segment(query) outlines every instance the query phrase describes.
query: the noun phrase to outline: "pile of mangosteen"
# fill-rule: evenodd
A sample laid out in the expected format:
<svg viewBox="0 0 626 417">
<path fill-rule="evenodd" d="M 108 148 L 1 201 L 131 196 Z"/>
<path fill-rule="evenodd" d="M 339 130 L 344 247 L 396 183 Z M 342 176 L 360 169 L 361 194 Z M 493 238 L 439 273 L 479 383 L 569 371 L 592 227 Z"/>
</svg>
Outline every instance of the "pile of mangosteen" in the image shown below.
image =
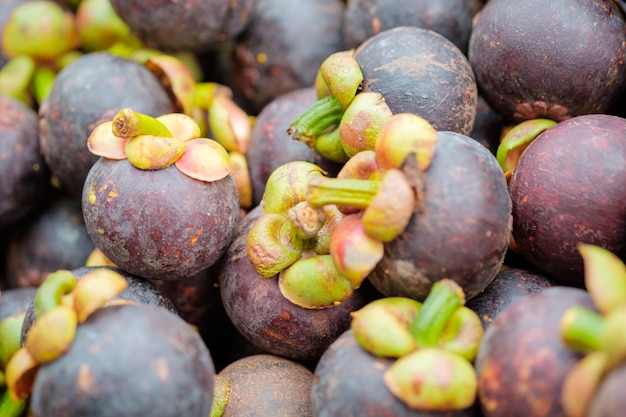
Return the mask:
<svg viewBox="0 0 626 417">
<path fill-rule="evenodd" d="M 297 0 L 179 0 L 0 0 L 0 417 L 174 417 L 349 417 L 622 417 L 626 401 L 620 390 L 626 381 L 626 7 L 622 0 Z"/>
</svg>

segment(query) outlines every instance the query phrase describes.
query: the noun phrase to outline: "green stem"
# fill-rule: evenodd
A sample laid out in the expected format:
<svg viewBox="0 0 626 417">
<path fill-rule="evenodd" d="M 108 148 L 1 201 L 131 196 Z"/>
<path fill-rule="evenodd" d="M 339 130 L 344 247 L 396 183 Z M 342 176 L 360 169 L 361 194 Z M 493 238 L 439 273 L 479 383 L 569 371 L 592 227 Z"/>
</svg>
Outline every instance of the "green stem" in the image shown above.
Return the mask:
<svg viewBox="0 0 626 417">
<path fill-rule="evenodd" d="M 13 400 L 9 394 L 8 390 L 5 390 L 0 401 L 0 416 L 5 417 L 18 417 L 22 415 L 26 408 L 27 400 Z"/>
<path fill-rule="evenodd" d="M 375 180 L 331 178 L 325 177 L 312 177 L 309 182 L 307 200 L 314 206 L 322 206 L 330 204 L 334 204 L 340 206 L 347 206 L 362 209 L 367 208 L 378 192 L 380 186 L 380 182 Z"/>
<path fill-rule="evenodd" d="M 462 288 L 455 282 L 449 279 L 442 279 L 434 284 L 429 294 L 424 301 L 419 313 L 415 320 L 409 326 L 409 332 L 412 334 L 420 348 L 437 346 L 441 335 L 448 322 L 457 309 L 465 304 L 465 297 Z"/>
<path fill-rule="evenodd" d="M 287 129 L 288 134 L 295 140 L 305 143 L 311 148 L 315 147 L 315 142 L 318 136 L 329 131 L 334 127 L 338 125 L 343 115 L 344 110 L 337 99 L 331 95 L 318 100 L 297 118 Z"/>
<path fill-rule="evenodd" d="M 581 306 L 573 306 L 566 311 L 561 320 L 561 332 L 563 340 L 567 346 L 573 349 L 583 351 L 594 351 L 598 350 L 602 347 L 605 324 L 603 316 L 596 312 Z"/>
<path fill-rule="evenodd" d="M 119 137 L 130 138 L 141 135 L 146 135 L 169 138 L 172 138 L 173 136 L 167 127 L 160 121 L 148 115 L 136 112 L 128 108 L 122 108 L 116 115 L 113 120 L 113 134 Z"/>
<path fill-rule="evenodd" d="M 59 270 L 49 275 L 39 287 L 35 295 L 33 302 L 35 317 L 38 318 L 45 313 L 60 305 L 62 297 L 72 291 L 76 285 L 77 279 L 70 271 L 64 270 Z"/>
</svg>

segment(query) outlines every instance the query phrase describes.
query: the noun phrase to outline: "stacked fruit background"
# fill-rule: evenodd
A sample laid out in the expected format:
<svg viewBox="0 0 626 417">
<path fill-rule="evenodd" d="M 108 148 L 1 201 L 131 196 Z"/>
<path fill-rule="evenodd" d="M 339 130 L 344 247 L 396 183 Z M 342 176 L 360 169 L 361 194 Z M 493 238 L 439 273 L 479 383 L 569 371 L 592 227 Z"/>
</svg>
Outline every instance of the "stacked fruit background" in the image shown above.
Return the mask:
<svg viewBox="0 0 626 417">
<path fill-rule="evenodd" d="M 204 0 L 0 0 L 0 417 L 112 416 L 503 417 L 622 417 L 626 402 L 621 392 L 626 376 L 626 4 L 623 0 Z"/>
</svg>

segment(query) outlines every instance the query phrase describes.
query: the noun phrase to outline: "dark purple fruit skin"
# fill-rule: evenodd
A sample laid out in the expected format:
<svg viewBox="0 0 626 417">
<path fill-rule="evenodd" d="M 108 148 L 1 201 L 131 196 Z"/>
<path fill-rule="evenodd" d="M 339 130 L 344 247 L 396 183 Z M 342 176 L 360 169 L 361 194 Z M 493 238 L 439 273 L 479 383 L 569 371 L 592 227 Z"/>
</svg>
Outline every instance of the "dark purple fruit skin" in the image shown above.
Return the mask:
<svg viewBox="0 0 626 417">
<path fill-rule="evenodd" d="M 120 305 L 103 308 L 93 313 L 78 329 L 74 340 L 69 350 L 57 359 L 39 368 L 31 396 L 30 406 L 35 416 L 60 416 L 65 415 L 103 417 L 123 416 L 132 417 L 144 417 L 148 415 L 156 417 L 207 417 L 210 411 L 214 386 L 215 372 L 210 354 L 199 335 L 184 321 L 176 315 L 151 306 L 143 305 Z"/>
<path fill-rule="evenodd" d="M 370 38 L 359 46 L 355 52 L 355 57 L 360 65 L 363 75 L 362 91 L 374 91 L 382 94 L 391 110 L 394 114 L 405 112 L 417 114 L 430 122 L 437 130 L 458 132 L 466 135 L 471 132 L 475 120 L 477 100 L 477 86 L 472 69 L 466 56 L 450 41 L 443 36 L 433 31 L 416 27 L 403 26 L 386 30 Z"/>
<path fill-rule="evenodd" d="M 548 277 L 565 285 L 584 286 L 583 262 L 576 245 L 581 242 L 602 246 L 626 260 L 626 194 L 623 189 L 626 178 L 623 156 L 626 151 L 626 119 L 608 115 L 583 115 L 562 122 L 539 135 L 523 153 L 510 180 L 509 188 L 513 204 L 513 235 L 518 251 L 535 269 Z"/>
<path fill-rule="evenodd" d="M 118 15 L 129 27 L 132 33 L 140 39 L 148 46 L 161 50 L 177 52 L 189 51 L 194 52 L 202 52 L 214 50 L 221 44 L 234 38 L 246 25 L 257 0 L 241 0 L 235 1 L 207 0 L 203 1 L 187 0 L 172 1 L 168 0 L 152 0 L 133 2 L 122 0 L 111 0 L 111 4 Z"/>
<path fill-rule="evenodd" d="M 217 374 L 230 382 L 230 391 L 227 404 L 221 417 L 252 417 L 261 416 L 284 417 L 313 417 L 310 396 L 313 374 L 308 368 L 294 361 L 274 355 L 264 354 L 257 354 L 242 358 L 230 364 Z"/>
<path fill-rule="evenodd" d="M 179 280 L 153 280 L 154 284 L 158 286 L 165 296 L 173 302 L 179 315 L 186 321 L 197 326 L 201 325 L 203 321 L 210 320 L 211 313 L 216 309 L 221 307 L 221 302 L 218 281 L 218 277 L 220 266 L 220 262 L 216 262 L 214 265 L 192 276 Z"/>
<path fill-rule="evenodd" d="M 324 353 L 315 367 L 311 398 L 315 417 L 341 417 L 348 416 L 375 417 L 383 416 L 406 417 L 471 417 L 476 416 L 474 407 L 458 411 L 420 411 L 411 409 L 391 393 L 384 383 L 383 374 L 393 363 L 393 359 L 378 357 L 370 354 L 361 347 L 356 340 L 351 330 L 344 332 Z"/>
<path fill-rule="evenodd" d="M 580 359 L 581 355 L 563 344 L 560 334 L 560 321 L 567 308 L 576 305 L 593 308 L 593 303 L 588 293 L 581 289 L 569 287 L 556 286 L 518 298 L 498 317 L 486 331 L 474 364 L 478 374 L 478 391 L 484 417 L 552 417 L 565 415 L 559 398 L 564 377 L 571 367 Z"/>
<path fill-rule="evenodd" d="M 508 247 L 511 230 L 511 203 L 505 178 L 495 158 L 488 149 L 469 137 L 453 132 L 438 132 L 436 149 L 430 165 L 424 176 L 423 213 L 414 213 L 405 231 L 394 240 L 384 245 L 384 256 L 368 278 L 377 289 L 386 296 L 403 296 L 423 301 L 434 283 L 443 278 L 449 278 L 457 282 L 463 289 L 468 300 L 480 293 L 489 285 L 499 271 Z"/>
<path fill-rule="evenodd" d="M 485 329 L 487 329 L 493 322 L 509 305 L 520 297 L 525 295 L 532 294 L 553 286 L 554 284 L 544 276 L 527 270 L 515 268 L 510 268 L 501 270 L 490 284 L 485 289 L 485 290 L 467 302 L 466 306 L 477 313 Z"/>
<path fill-rule="evenodd" d="M 231 175 L 213 182 L 205 182 L 193 179 L 182 173 L 173 165 L 161 170 L 147 171 L 136 168 L 127 160 L 117 161 L 101 158 L 94 165 L 86 178 L 82 200 L 83 213 L 87 230 L 96 245 L 114 264 L 131 273 L 145 278 L 174 280 L 192 276 L 211 266 L 219 260 L 232 240 L 239 220 L 239 206 L 237 190 Z"/>
<path fill-rule="evenodd" d="M 432 30 L 446 37 L 466 55 L 472 24 L 472 19 L 483 6 L 483 0 L 448 0 L 435 2 L 426 0 L 351 0 L 347 4 L 344 16 L 343 33 L 347 48 L 356 48 L 368 38 L 388 29 L 401 26 L 413 26 Z"/>
<path fill-rule="evenodd" d="M 125 290 L 114 298 L 113 303 L 118 299 L 121 303 L 128 301 L 135 303 L 145 304 L 154 306 L 175 314 L 178 314 L 176 307 L 170 299 L 151 281 L 133 275 L 116 267 L 104 266 L 95 266 L 91 267 L 80 267 L 71 270 L 72 274 L 79 279 L 88 273 L 100 268 L 109 269 L 119 273 L 127 281 L 128 285 Z M 26 311 L 21 337 L 22 343 L 24 343 L 32 325 L 35 320 L 34 309 L 31 302 Z"/>
<path fill-rule="evenodd" d="M 249 114 L 258 114 L 266 104 L 284 93 L 313 85 L 318 70 L 321 64 L 330 54 L 345 49 L 341 32 L 341 27 L 344 5 L 340 0 L 301 0 L 295 1 L 273 0 L 257 0 L 257 4 L 249 24 L 232 45 L 222 62 L 226 78 L 225 82 L 232 88 L 236 98 Z"/>
<path fill-rule="evenodd" d="M 0 297 L 0 321 L 4 320 L 7 317 L 23 313 L 26 313 L 34 298 L 36 292 L 36 288 L 10 288 L 8 289 L 4 289 Z"/>
<path fill-rule="evenodd" d="M 87 149 L 87 139 L 94 128 L 102 122 L 111 121 L 120 109 L 128 107 L 135 111 L 156 117 L 176 110 L 166 91 L 159 83 L 154 75 L 142 64 L 103 52 L 95 52 L 84 55 L 59 72 L 50 94 L 39 112 L 41 119 L 41 144 L 45 159 L 53 174 L 59 181 L 61 189 L 76 197 L 80 197 L 84 181 L 90 168 L 99 158 Z"/>
<path fill-rule="evenodd" d="M 289 162 L 298 160 L 312 162 L 328 172 L 328 176 L 335 176 L 341 168 L 341 164 L 331 162 L 321 156 L 318 152 L 299 141 L 294 140 L 286 133 L 288 126 L 317 100 L 317 96 L 313 87 L 306 87 L 294 91 L 288 92 L 276 98 L 264 107 L 257 117 L 251 136 L 247 157 L 253 189 L 253 202 L 255 207 L 261 202 L 267 180 L 272 172 L 279 166 Z"/>
<path fill-rule="evenodd" d="M 73 269 L 85 265 L 87 259 L 95 246 L 88 233 L 84 223 L 80 200 L 63 195 L 51 198 L 19 228 L 13 228 L 8 245 L 6 262 L 8 285 L 14 287 L 38 287 L 48 274 L 60 269 Z"/>
<path fill-rule="evenodd" d="M 480 89 L 491 106 L 508 120 L 517 122 L 534 118 L 547 118 L 559 121 L 576 115 L 605 112 L 626 86 L 626 22 L 617 6 L 606 0 L 563 0 L 547 2 L 536 0 L 519 3 L 514 0 L 497 0 L 487 2 L 476 20 L 470 39 L 468 55 Z"/>
<path fill-rule="evenodd" d="M 595 393 L 588 410 L 587 417 L 613 417 L 622 415 L 626 406 L 626 398 L 623 394 L 623 388 L 626 381 L 626 365 L 622 364 L 617 368 L 613 370 L 606 375 Z"/>
<path fill-rule="evenodd" d="M 220 276 L 220 289 L 224 307 L 231 321 L 241 334 L 265 352 L 296 360 L 317 360 L 327 347 L 342 333 L 350 327 L 351 319 L 350 313 L 362 307 L 370 300 L 360 290 L 356 290 L 353 295 L 338 306 L 326 309 L 305 309 L 290 302 L 280 293 L 277 277 L 265 278 L 258 274 L 246 255 L 246 240 L 248 231 L 262 212 L 262 208 L 258 205 L 242 220 L 237 233 L 225 255 Z"/>
<path fill-rule="evenodd" d="M 22 219 L 40 203 L 49 188 L 49 172 L 45 164 L 40 148 L 38 118 L 35 111 L 23 103 L 11 97 L 4 95 L 0 95 L 0 228 L 11 226 L 15 222 Z"/>
<path fill-rule="evenodd" d="M 468 136 L 476 140 L 491 151 L 492 154 L 496 155 L 498 146 L 499 146 L 505 125 L 502 116 L 492 109 L 480 94 L 478 96 L 476 118 L 472 130 Z"/>
</svg>

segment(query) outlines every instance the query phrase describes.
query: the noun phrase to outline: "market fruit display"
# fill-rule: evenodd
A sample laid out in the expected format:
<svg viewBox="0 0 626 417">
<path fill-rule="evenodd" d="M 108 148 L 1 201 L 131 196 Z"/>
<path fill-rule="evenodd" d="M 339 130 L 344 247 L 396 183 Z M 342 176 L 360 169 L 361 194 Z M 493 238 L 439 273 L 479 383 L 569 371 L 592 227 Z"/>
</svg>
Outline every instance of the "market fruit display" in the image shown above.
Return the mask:
<svg viewBox="0 0 626 417">
<path fill-rule="evenodd" d="M 157 416 L 226 417 L 230 416 L 583 417 L 623 417 L 626 374 L 626 229 L 623 190 L 626 155 L 626 12 L 624 0 L 525 1 L 487 0 L 250 0 L 240 1 L 0 0 L 0 417 Z"/>
</svg>

